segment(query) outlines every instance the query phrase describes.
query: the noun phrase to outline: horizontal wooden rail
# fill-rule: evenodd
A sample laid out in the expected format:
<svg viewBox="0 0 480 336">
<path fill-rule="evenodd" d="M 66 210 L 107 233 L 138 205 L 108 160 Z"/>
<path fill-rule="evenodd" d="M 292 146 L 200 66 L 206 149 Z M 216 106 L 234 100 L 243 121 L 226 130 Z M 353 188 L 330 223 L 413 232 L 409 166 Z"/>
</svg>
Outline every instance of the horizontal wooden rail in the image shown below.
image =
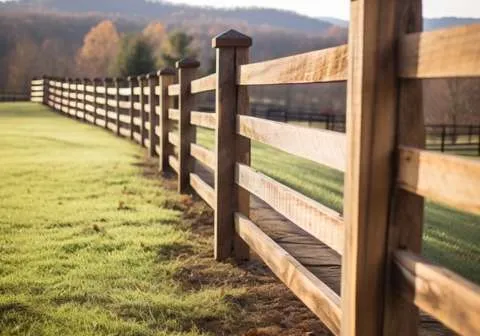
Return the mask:
<svg viewBox="0 0 480 336">
<path fill-rule="evenodd" d="M 107 90 L 107 94 L 110 95 L 116 95 L 116 88 L 108 88 Z"/>
<path fill-rule="evenodd" d="M 129 88 L 120 88 L 119 91 L 119 95 L 124 96 L 130 96 L 132 92 L 133 91 Z"/>
<path fill-rule="evenodd" d="M 141 144 L 142 142 L 142 135 L 139 133 L 138 132 L 134 132 L 133 134 L 133 138 L 136 142 Z"/>
<path fill-rule="evenodd" d="M 241 66 L 237 75 L 237 84 L 242 85 L 261 85 L 292 84 L 347 81 L 348 49 L 346 45 L 342 46 L 310 52 L 302 54 L 272 60 L 258 63 L 246 64 Z"/>
<path fill-rule="evenodd" d="M 480 329 L 480 287 L 468 281 L 448 270 L 442 267 L 433 264 L 421 257 L 410 252 L 398 250 L 394 255 L 394 261 L 396 269 L 395 282 L 398 291 L 408 300 L 415 303 L 422 310 L 441 321 L 455 332 L 464 335 L 476 335 Z"/>
<path fill-rule="evenodd" d="M 344 222 L 339 213 L 311 199 L 263 174 L 257 172 L 248 166 L 236 163 L 235 182 L 240 186 L 261 199 L 274 209 L 298 226 L 340 254 L 343 254 L 344 244 Z"/>
<path fill-rule="evenodd" d="M 141 88 L 139 87 L 134 87 L 133 90 L 133 95 L 138 95 L 136 96 L 140 95 L 141 91 Z"/>
<path fill-rule="evenodd" d="M 210 129 L 215 129 L 216 127 L 216 115 L 215 113 L 205 112 L 192 111 L 190 117 L 190 122 L 192 125 Z"/>
<path fill-rule="evenodd" d="M 215 153 L 209 150 L 208 149 L 194 143 L 190 143 L 190 152 L 191 156 L 198 160 L 200 162 L 204 165 L 212 170 L 216 169 L 215 168 Z"/>
<path fill-rule="evenodd" d="M 124 115 L 120 114 L 119 119 L 120 122 L 125 123 L 130 123 L 130 116 L 126 115 Z"/>
<path fill-rule="evenodd" d="M 340 335 L 340 322 L 341 318 L 340 299 L 336 293 L 309 271 L 267 235 L 256 225 L 246 217 L 237 213 L 235 216 L 235 229 L 238 234 L 257 254 L 269 267 L 281 281 L 283 281 L 292 292 L 323 321 L 328 328 L 336 335 Z"/>
<path fill-rule="evenodd" d="M 133 124 L 137 126 L 141 126 L 142 125 L 141 120 L 141 118 L 139 117 L 134 117 L 133 120 Z"/>
<path fill-rule="evenodd" d="M 168 156 L 168 161 L 171 168 L 178 174 L 179 172 L 179 164 L 178 160 L 175 156 L 171 155 Z"/>
<path fill-rule="evenodd" d="M 173 84 L 168 86 L 168 95 L 171 96 L 178 96 L 180 92 L 180 88 L 179 84 Z"/>
<path fill-rule="evenodd" d="M 124 128 L 122 127 L 118 129 L 120 130 L 119 131 L 120 135 L 121 135 L 125 137 L 129 137 L 130 135 L 130 130 L 128 128 Z"/>
<path fill-rule="evenodd" d="M 207 76 L 191 81 L 191 93 L 194 94 L 204 92 L 212 91 L 216 89 L 216 81 L 217 77 L 216 74 L 212 74 Z"/>
<path fill-rule="evenodd" d="M 44 84 L 44 80 L 43 79 L 39 79 L 37 80 L 33 80 L 31 81 L 31 85 L 42 85 Z"/>
<path fill-rule="evenodd" d="M 427 32 L 408 34 L 400 40 L 399 65 L 399 76 L 405 78 L 433 78 L 456 77 L 469 77 L 480 76 L 480 24 L 473 24 L 471 25 L 463 26 Z"/>
<path fill-rule="evenodd" d="M 119 101 L 119 107 L 123 109 L 129 109 L 131 104 L 130 101 Z"/>
<path fill-rule="evenodd" d="M 169 132 L 168 135 L 168 139 L 169 143 L 177 147 L 179 146 L 180 142 L 179 137 L 176 133 L 172 132 Z"/>
<path fill-rule="evenodd" d="M 340 133 L 331 131 L 314 129 L 266 120 L 249 116 L 239 115 L 237 118 L 237 133 L 248 138 L 277 148 L 291 154 L 296 155 L 341 171 L 345 171 L 346 163 L 346 139 L 345 135 Z"/>
<path fill-rule="evenodd" d="M 214 208 L 214 199 L 215 195 L 214 193 L 214 189 L 210 186 L 204 181 L 196 174 L 192 173 L 191 172 L 189 176 L 190 180 L 190 184 L 191 186 L 196 192 L 210 207 Z"/>
<path fill-rule="evenodd" d="M 444 203 L 465 211 L 471 212 L 475 214 L 480 214 L 480 189 L 479 185 L 480 177 L 480 161 L 465 158 L 406 147 L 399 147 L 399 164 L 397 180 L 399 187 L 432 200 Z"/>
<path fill-rule="evenodd" d="M 96 89 L 96 93 L 103 94 L 105 94 L 106 91 L 104 86 L 97 86 Z"/>
<path fill-rule="evenodd" d="M 171 107 L 168 111 L 168 118 L 171 120 L 178 121 L 180 117 L 180 114 L 178 109 L 173 109 Z"/>
</svg>

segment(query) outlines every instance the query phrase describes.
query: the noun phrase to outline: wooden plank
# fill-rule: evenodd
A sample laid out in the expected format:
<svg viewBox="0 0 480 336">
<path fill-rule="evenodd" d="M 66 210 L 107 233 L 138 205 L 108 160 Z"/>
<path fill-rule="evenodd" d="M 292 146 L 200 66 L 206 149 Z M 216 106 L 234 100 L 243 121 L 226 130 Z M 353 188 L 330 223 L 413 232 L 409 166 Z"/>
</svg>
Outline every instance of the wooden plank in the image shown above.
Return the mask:
<svg viewBox="0 0 480 336">
<path fill-rule="evenodd" d="M 133 138 L 136 142 L 141 144 L 142 143 L 142 139 L 141 134 L 137 132 L 133 132 Z"/>
<path fill-rule="evenodd" d="M 130 135 L 130 130 L 127 128 L 120 127 L 119 131 L 120 135 L 121 135 L 125 137 L 129 137 Z"/>
<path fill-rule="evenodd" d="M 159 170 L 165 173 L 168 169 L 168 164 L 170 151 L 170 147 L 168 143 L 168 130 L 169 126 L 168 115 L 168 110 L 170 106 L 172 98 L 168 97 L 168 87 L 175 81 L 175 70 L 170 68 L 165 68 L 159 72 L 159 98 L 160 96 L 158 109 L 159 121 L 158 132 L 156 132 L 159 137 L 159 149 L 158 153 L 159 157 Z"/>
<path fill-rule="evenodd" d="M 210 129 L 215 129 L 216 125 L 216 117 L 215 113 L 205 112 L 192 111 L 191 113 L 190 124 L 192 125 Z"/>
<path fill-rule="evenodd" d="M 142 107 L 142 104 L 139 102 L 134 102 L 133 104 L 133 108 L 138 111 L 140 111 Z"/>
<path fill-rule="evenodd" d="M 107 117 L 111 119 L 116 120 L 117 117 L 117 113 L 110 111 L 107 112 Z"/>
<path fill-rule="evenodd" d="M 44 93 L 43 91 L 35 91 L 31 92 L 31 97 L 43 97 Z"/>
<path fill-rule="evenodd" d="M 399 76 L 405 78 L 435 78 L 458 77 L 471 77 L 480 76 L 480 45 L 478 42 L 480 39 L 480 24 L 472 24 L 470 25 L 437 30 L 431 32 L 413 33 L 405 36 L 400 40 L 399 57 Z"/>
<path fill-rule="evenodd" d="M 341 171 L 345 171 L 346 163 L 346 139 L 345 135 L 338 132 L 308 128 L 267 120 L 249 116 L 237 116 L 237 133 L 248 138 L 274 147 L 286 152 L 327 166 Z"/>
<path fill-rule="evenodd" d="M 216 74 L 212 74 L 207 76 L 191 81 L 191 93 L 194 94 L 198 93 L 211 91 L 215 90 L 216 84 Z"/>
<path fill-rule="evenodd" d="M 43 85 L 44 83 L 44 79 L 39 79 L 35 80 L 32 80 L 31 83 L 32 86 L 39 85 Z"/>
<path fill-rule="evenodd" d="M 141 121 L 140 117 L 134 117 L 133 120 L 133 124 L 137 126 L 141 126 Z"/>
<path fill-rule="evenodd" d="M 133 90 L 133 94 L 136 95 L 140 95 L 141 91 L 141 88 L 139 87 L 134 87 Z"/>
<path fill-rule="evenodd" d="M 194 143 L 193 142 L 190 146 L 190 153 L 192 157 L 193 157 L 210 169 L 215 169 L 215 153 L 201 146 Z"/>
<path fill-rule="evenodd" d="M 130 96 L 132 91 L 130 88 L 120 88 L 119 90 L 119 94 L 122 96 Z"/>
<path fill-rule="evenodd" d="M 257 254 L 269 267 L 282 282 L 311 310 L 316 314 L 335 335 L 340 334 L 340 322 L 342 313 L 340 307 L 340 299 L 338 295 L 310 272 L 287 252 L 264 233 L 252 222 L 244 216 L 237 213 L 235 216 L 235 229 L 238 234 Z"/>
<path fill-rule="evenodd" d="M 171 108 L 169 109 L 168 110 L 168 119 L 172 120 L 177 121 L 180 119 L 180 114 L 178 109 L 175 109 Z"/>
<path fill-rule="evenodd" d="M 292 84 L 347 81 L 347 63 L 348 49 L 346 45 L 342 46 L 315 51 L 258 63 L 246 64 L 241 66 L 237 75 L 237 84 L 242 85 L 261 85 Z"/>
<path fill-rule="evenodd" d="M 407 251 L 399 250 L 394 254 L 395 272 L 395 282 L 397 291 L 407 300 L 414 303 L 421 309 L 439 320 L 455 332 L 462 335 L 477 335 L 480 330 L 480 287 L 444 268 L 433 264 L 421 257 Z"/>
<path fill-rule="evenodd" d="M 396 0 L 363 0 L 350 2 L 349 41 L 347 99 L 347 159 L 344 192 L 345 245 L 342 257 L 342 336 L 356 336 L 361 335 L 378 336 L 383 335 L 383 316 L 385 285 L 385 268 L 387 257 L 387 236 L 391 187 L 393 182 L 392 157 L 395 148 L 397 93 L 396 57 L 395 52 L 398 39 L 396 28 L 396 10 L 400 2 Z"/>
<path fill-rule="evenodd" d="M 108 95 L 112 95 L 112 96 L 116 95 L 116 88 L 107 88 L 107 93 Z"/>
<path fill-rule="evenodd" d="M 175 156 L 171 155 L 169 155 L 168 160 L 170 166 L 178 175 L 179 169 L 179 165 L 178 161 Z"/>
<path fill-rule="evenodd" d="M 84 91 L 92 93 L 95 92 L 95 86 L 91 85 L 87 85 L 86 88 L 86 90 Z"/>
<path fill-rule="evenodd" d="M 168 95 L 171 96 L 178 96 L 180 93 L 180 85 L 178 84 L 172 84 L 168 86 Z"/>
<path fill-rule="evenodd" d="M 97 86 L 96 89 L 96 93 L 103 94 L 105 94 L 106 90 L 107 89 L 103 86 Z"/>
<path fill-rule="evenodd" d="M 168 139 L 169 143 L 177 147 L 179 147 L 180 141 L 179 137 L 176 133 L 172 132 L 169 132 L 168 135 Z"/>
<path fill-rule="evenodd" d="M 459 209 L 480 215 L 480 161 L 447 154 L 433 152 L 406 147 L 399 147 L 399 162 L 397 182 L 401 188 L 435 201 L 441 202 Z"/>
<path fill-rule="evenodd" d="M 195 142 L 196 138 L 196 129 L 190 125 L 190 114 L 195 104 L 195 96 L 190 93 L 190 82 L 196 77 L 196 73 L 200 63 L 195 60 L 187 58 L 177 62 L 176 66 L 178 70 L 178 91 L 178 108 L 179 112 L 178 131 L 179 136 L 178 155 L 179 168 L 178 177 L 178 192 L 183 193 L 187 193 L 190 186 L 190 179 L 189 175 L 193 170 L 193 161 L 190 156 L 190 144 Z M 170 84 L 169 89 L 169 94 L 172 87 Z"/>
<path fill-rule="evenodd" d="M 157 155 L 156 148 L 159 142 L 158 136 L 155 133 L 155 129 L 159 123 L 159 119 L 157 114 L 152 111 L 159 102 L 159 97 L 155 93 L 155 89 L 159 83 L 159 78 L 156 73 L 151 73 L 147 75 L 148 85 L 147 87 L 148 91 L 148 111 L 150 112 L 148 116 L 148 126 L 146 125 L 148 132 L 148 141 L 149 155 L 151 159 Z"/>
<path fill-rule="evenodd" d="M 267 203 L 274 209 L 298 226 L 340 254 L 343 254 L 344 244 L 344 222 L 339 213 L 326 207 L 319 203 L 274 180 L 262 174 L 243 164 L 237 164 L 235 182 L 243 188 L 247 190 Z"/>
<path fill-rule="evenodd" d="M 408 249 L 416 253 L 421 253 L 422 249 L 423 226 L 424 222 L 424 199 L 419 196 L 394 187 L 390 204 L 390 213 L 388 225 L 387 257 L 385 272 L 386 286 L 384 294 L 384 322 L 383 335 L 402 336 L 406 335 L 413 336 L 419 334 L 420 315 L 417 307 L 413 304 L 407 302 L 397 295 L 392 285 L 395 281 L 392 269 L 394 252 L 400 248 Z M 397 104 L 398 108 L 396 122 L 396 144 L 412 146 L 422 148 L 425 144 L 425 128 L 424 123 L 422 82 L 414 80 L 397 80 L 398 84 Z M 398 3 L 397 14 L 396 33 L 401 35 L 423 30 L 422 0 L 405 0 Z"/>
<path fill-rule="evenodd" d="M 31 86 L 31 91 L 42 91 L 43 93 L 44 88 L 43 83 L 42 85 L 36 86 Z"/>
<path fill-rule="evenodd" d="M 190 184 L 191 186 L 196 192 L 209 206 L 213 208 L 215 203 L 214 200 L 215 195 L 214 193 L 214 189 L 201 179 L 200 176 L 194 173 L 190 173 Z"/>
<path fill-rule="evenodd" d="M 126 124 L 130 123 L 130 116 L 126 115 L 124 115 L 120 114 L 119 119 L 122 123 L 128 123 Z"/>
<path fill-rule="evenodd" d="M 130 108 L 130 104 L 132 104 L 128 101 L 119 101 L 119 107 L 123 109 L 128 109 Z"/>
<path fill-rule="evenodd" d="M 96 97 L 95 100 L 96 103 L 99 104 L 104 105 L 106 102 L 105 98 L 101 97 Z"/>
</svg>

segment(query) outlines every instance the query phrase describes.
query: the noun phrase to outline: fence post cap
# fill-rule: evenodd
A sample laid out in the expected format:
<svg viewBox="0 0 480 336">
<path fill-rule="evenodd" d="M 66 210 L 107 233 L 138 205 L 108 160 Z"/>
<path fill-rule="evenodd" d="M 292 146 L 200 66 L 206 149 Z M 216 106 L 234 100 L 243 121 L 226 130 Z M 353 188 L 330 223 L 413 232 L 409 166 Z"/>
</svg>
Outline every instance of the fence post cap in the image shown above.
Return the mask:
<svg viewBox="0 0 480 336">
<path fill-rule="evenodd" d="M 224 32 L 216 36 L 212 40 L 212 48 L 231 47 L 250 47 L 252 44 L 252 40 L 250 37 L 232 29 Z"/>
<path fill-rule="evenodd" d="M 190 58 L 185 58 L 178 61 L 176 63 L 176 68 L 198 68 L 200 65 L 200 61 L 199 63 L 196 59 Z"/>
<path fill-rule="evenodd" d="M 143 75 L 138 75 L 137 78 L 140 82 L 142 80 L 147 76 Z"/>
<path fill-rule="evenodd" d="M 157 72 L 157 75 L 160 76 L 174 76 L 176 73 L 175 69 L 171 67 L 165 67 Z"/>
<path fill-rule="evenodd" d="M 151 79 L 156 77 L 157 76 L 157 72 L 151 72 L 147 74 L 146 77 L 147 79 Z"/>
</svg>

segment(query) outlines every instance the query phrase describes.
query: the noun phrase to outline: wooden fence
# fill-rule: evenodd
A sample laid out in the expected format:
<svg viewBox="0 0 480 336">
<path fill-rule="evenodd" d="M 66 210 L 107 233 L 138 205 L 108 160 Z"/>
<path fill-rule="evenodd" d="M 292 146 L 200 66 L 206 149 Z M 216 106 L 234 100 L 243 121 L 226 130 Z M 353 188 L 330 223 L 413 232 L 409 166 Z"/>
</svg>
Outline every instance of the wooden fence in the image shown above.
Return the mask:
<svg viewBox="0 0 480 336">
<path fill-rule="evenodd" d="M 424 197 L 476 215 L 480 214 L 480 161 L 422 150 L 425 142 L 420 78 L 479 76 L 480 69 L 480 24 L 425 33 L 416 33 L 422 26 L 420 1 L 394 1 L 352 0 L 349 44 L 259 63 L 249 63 L 250 38 L 232 29 L 212 39 L 216 52 L 216 73 L 200 78 L 195 77 L 199 62 L 189 59 L 178 61 L 176 70 L 168 69 L 137 78 L 117 79 L 74 79 L 45 78 L 32 81 L 32 101 L 41 102 L 67 115 L 104 128 L 146 146 L 151 157 L 158 157 L 160 171 L 172 170 L 178 174 L 178 191 L 184 193 L 191 188 L 214 209 L 214 255 L 219 262 L 231 257 L 242 259 L 248 258 L 248 248 L 253 249 L 279 278 L 321 319 L 335 335 L 414 335 L 418 333 L 419 309 L 438 319 L 455 332 L 464 335 L 480 335 L 480 290 L 478 286 L 447 270 L 430 262 L 421 256 Z M 347 134 L 271 121 L 249 115 L 248 86 L 328 82 L 348 80 Z M 251 139 L 345 173 L 344 216 L 257 172 L 250 167 Z M 265 233 L 250 216 L 251 195 L 258 197 L 279 213 L 342 256 L 341 293 L 336 292 Z M 196 111 L 195 94 L 214 90 L 216 98 L 214 113 Z M 211 151 L 195 143 L 196 126 L 215 130 L 215 149 Z M 214 188 L 194 170 L 194 164 L 199 163 L 214 172 Z"/>
</svg>

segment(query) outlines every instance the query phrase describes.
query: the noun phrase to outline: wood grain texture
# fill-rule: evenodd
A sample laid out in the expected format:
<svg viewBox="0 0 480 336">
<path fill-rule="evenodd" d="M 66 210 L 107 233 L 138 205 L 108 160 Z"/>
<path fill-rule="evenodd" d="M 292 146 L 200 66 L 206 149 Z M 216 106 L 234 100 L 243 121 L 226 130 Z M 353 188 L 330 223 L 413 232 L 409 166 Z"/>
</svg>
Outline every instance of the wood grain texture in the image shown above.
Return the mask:
<svg viewBox="0 0 480 336">
<path fill-rule="evenodd" d="M 237 84 L 242 85 L 262 85 L 291 84 L 344 81 L 347 79 L 347 45 L 286 57 L 264 62 L 241 65 L 237 75 Z"/>
<path fill-rule="evenodd" d="M 396 295 L 400 294 L 407 300 L 414 303 L 424 311 L 441 321 L 455 332 L 462 335 L 477 335 L 480 330 L 480 287 L 466 280 L 443 267 L 430 263 L 425 259 L 410 252 L 398 250 L 394 255 L 395 275 Z"/>
<path fill-rule="evenodd" d="M 168 119 L 172 120 L 177 121 L 180 119 L 180 113 L 178 109 L 175 109 L 171 108 L 169 109 L 168 110 Z"/>
<path fill-rule="evenodd" d="M 169 124 L 168 115 L 168 111 L 171 105 L 171 99 L 168 95 L 168 87 L 175 81 L 174 71 L 171 71 L 170 74 L 164 73 L 160 74 L 159 83 L 159 91 L 158 93 L 160 97 L 158 110 L 159 122 L 158 130 L 159 142 L 159 170 L 162 172 L 166 172 L 169 167 L 169 155 L 171 154 L 170 147 L 168 141 Z"/>
<path fill-rule="evenodd" d="M 251 221 L 246 217 L 237 213 L 235 216 L 235 229 L 238 234 L 257 254 L 269 267 L 280 280 L 311 310 L 316 314 L 335 335 L 340 335 L 340 322 L 341 318 L 340 299 L 338 295 L 310 272 L 287 252 L 268 236 L 263 232 Z"/>
<path fill-rule="evenodd" d="M 180 93 L 180 88 L 179 84 L 170 84 L 168 88 L 168 95 L 171 96 L 178 96 Z"/>
<path fill-rule="evenodd" d="M 430 32 L 412 33 L 405 36 L 400 40 L 399 57 L 399 76 L 403 78 L 436 78 L 459 77 L 471 77 L 480 76 L 480 44 L 478 43 L 480 39 L 480 24 L 469 25 L 432 31 Z"/>
<path fill-rule="evenodd" d="M 216 125 L 216 117 L 215 113 L 206 112 L 192 111 L 191 113 L 190 120 L 190 124 L 192 125 L 201 127 L 209 129 L 215 129 Z"/>
<path fill-rule="evenodd" d="M 423 226 L 424 222 L 424 198 L 398 188 L 394 187 L 390 204 L 390 211 L 387 241 L 386 280 L 384 304 L 384 324 L 383 335 L 402 336 L 406 335 L 413 336 L 419 334 L 420 316 L 417 306 L 406 301 L 396 293 L 392 285 L 394 283 L 392 276 L 393 257 L 396 250 L 400 248 L 405 248 L 416 253 L 421 253 L 422 249 Z M 425 135 L 422 81 L 397 79 L 398 92 L 397 96 L 396 145 L 406 145 L 421 148 L 426 144 Z M 423 27 L 422 0 L 405 0 L 398 3 L 395 15 L 397 36 L 401 37 L 409 33 L 421 31 Z"/>
<path fill-rule="evenodd" d="M 345 171 L 346 161 L 346 139 L 345 135 L 337 132 L 302 127 L 263 119 L 249 116 L 237 116 L 237 133 L 250 139 L 269 145 L 286 152 L 327 166 L 341 171 Z"/>
<path fill-rule="evenodd" d="M 265 175 L 260 173 L 245 165 L 237 163 L 235 180 L 237 184 L 264 201 L 281 214 L 307 232 L 340 254 L 343 254 L 344 244 L 344 223 L 339 213 L 305 196 Z"/>
<path fill-rule="evenodd" d="M 207 167 L 212 170 L 215 169 L 215 153 L 199 145 L 192 143 L 190 146 L 190 155 L 197 160 Z"/>
<path fill-rule="evenodd" d="M 173 132 L 169 132 L 168 135 L 168 142 L 176 147 L 179 147 L 180 143 L 180 139 L 178 134 Z"/>
<path fill-rule="evenodd" d="M 194 94 L 198 93 L 211 91 L 215 90 L 216 86 L 216 74 L 212 74 L 207 76 L 191 81 L 191 93 Z"/>
<path fill-rule="evenodd" d="M 190 173 L 189 178 L 190 176 L 190 184 L 193 189 L 210 207 L 214 208 L 215 203 L 214 200 L 215 196 L 213 188 L 200 178 L 200 176 L 194 173 Z"/>
<path fill-rule="evenodd" d="M 171 155 L 169 155 L 168 160 L 168 162 L 171 168 L 178 174 L 179 170 L 179 165 L 178 160 L 175 156 Z"/>
<path fill-rule="evenodd" d="M 443 203 L 461 210 L 480 215 L 480 161 L 457 156 L 438 153 L 402 146 L 399 150 L 399 163 L 397 181 L 398 186 L 413 193 L 423 196 L 429 199 Z"/>
<path fill-rule="evenodd" d="M 349 60 L 347 92 L 347 160 L 344 190 L 345 242 L 342 258 L 342 336 L 356 336 L 361 335 L 378 336 L 383 335 L 385 279 L 385 267 L 387 259 L 387 237 L 391 188 L 393 181 L 392 159 L 395 147 L 397 95 L 396 57 L 395 53 L 397 40 L 395 19 L 398 0 L 358 0 L 351 2 L 349 29 Z"/>
</svg>

